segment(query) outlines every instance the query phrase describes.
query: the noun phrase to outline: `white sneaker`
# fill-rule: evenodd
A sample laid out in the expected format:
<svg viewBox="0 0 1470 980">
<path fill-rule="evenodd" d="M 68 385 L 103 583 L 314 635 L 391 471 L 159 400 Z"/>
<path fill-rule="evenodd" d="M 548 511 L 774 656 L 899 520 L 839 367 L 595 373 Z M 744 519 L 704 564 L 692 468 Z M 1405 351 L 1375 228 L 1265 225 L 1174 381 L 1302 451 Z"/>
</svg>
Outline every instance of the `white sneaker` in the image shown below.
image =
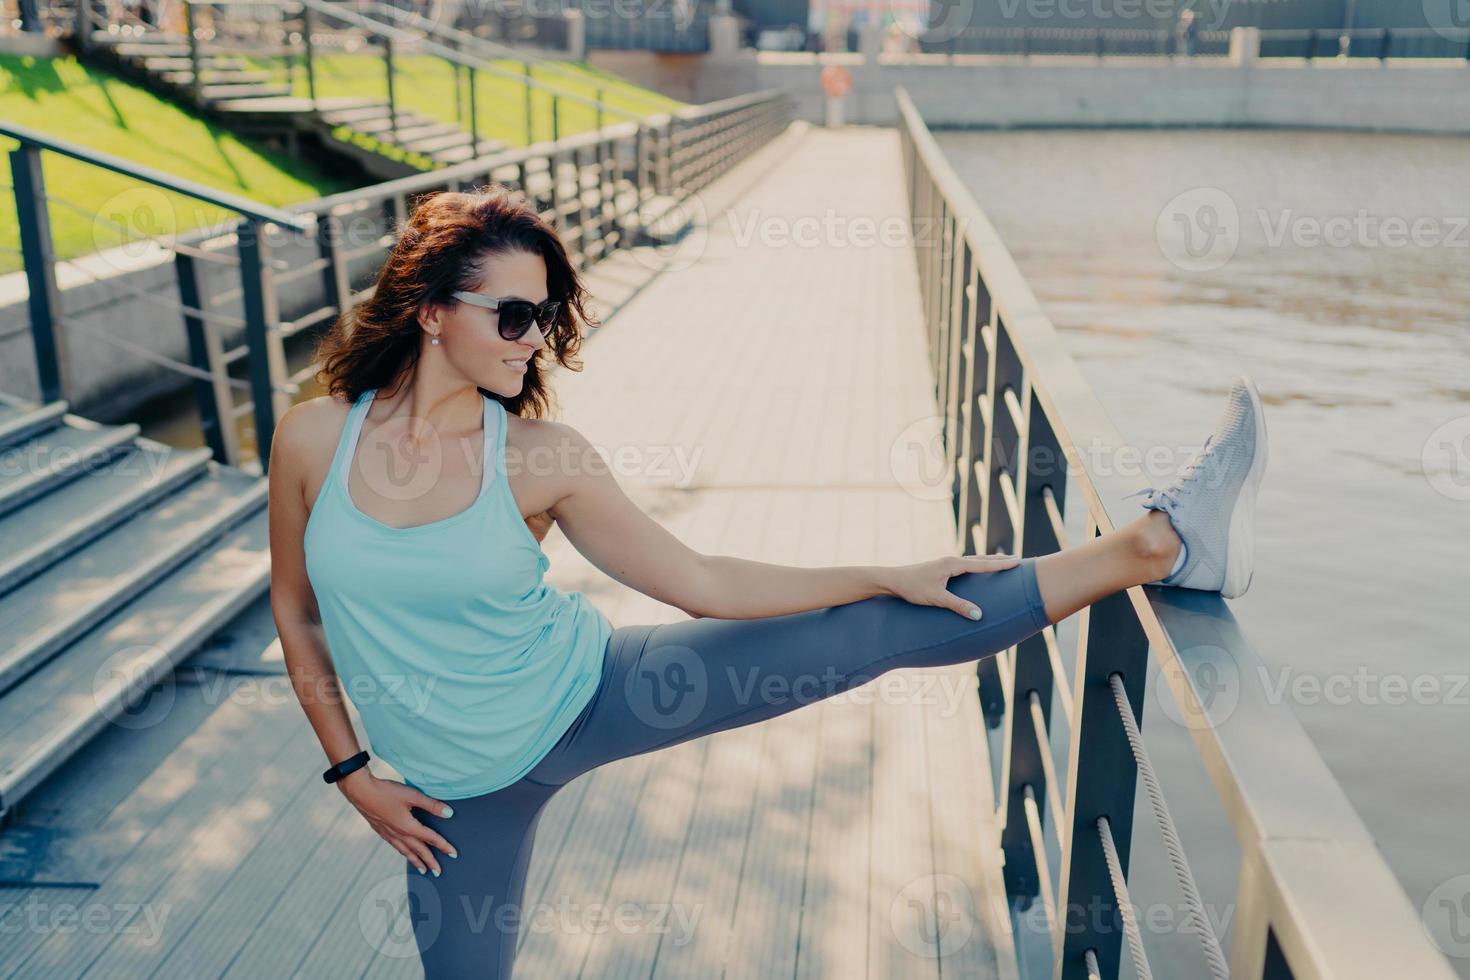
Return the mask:
<svg viewBox="0 0 1470 980">
<path fill-rule="evenodd" d="M 1260 394 L 1249 377 L 1241 375 L 1232 386 L 1227 404 L 1213 433 L 1171 486 L 1158 491 L 1150 486 L 1130 495 L 1149 494 L 1141 506 L 1164 511 L 1186 547 L 1185 563 L 1175 572 L 1150 584 L 1216 591 L 1228 598 L 1244 594 L 1253 576 L 1254 514 L 1256 495 L 1267 461 L 1267 436 Z"/>
</svg>

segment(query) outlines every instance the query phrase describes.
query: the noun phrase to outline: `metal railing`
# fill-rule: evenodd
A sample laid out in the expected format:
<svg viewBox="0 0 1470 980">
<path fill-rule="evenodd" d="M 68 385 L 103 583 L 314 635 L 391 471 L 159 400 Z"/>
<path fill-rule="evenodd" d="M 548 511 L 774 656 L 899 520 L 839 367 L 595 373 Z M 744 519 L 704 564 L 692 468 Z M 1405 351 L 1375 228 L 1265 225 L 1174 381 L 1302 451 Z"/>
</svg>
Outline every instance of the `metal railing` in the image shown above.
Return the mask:
<svg viewBox="0 0 1470 980">
<path fill-rule="evenodd" d="M 264 473 L 276 421 L 320 366 L 316 363 L 289 373 L 284 348 L 290 339 L 329 326 L 372 293 L 371 278 L 418 196 L 442 190 L 468 190 L 494 181 L 522 191 L 558 233 L 578 267 L 588 267 L 620 248 L 660 241 L 660 219 L 676 211 L 679 204 L 785 128 L 795 113 L 789 95 L 769 90 L 484 156 L 454 166 L 313 200 L 284 210 L 271 208 L 28 129 L 0 122 L 0 135 L 20 142 L 10 154 L 28 296 L 28 308 L 42 402 L 68 398 L 66 332 L 76 330 L 191 378 L 205 441 L 218 461 L 239 466 L 243 458 L 236 434 L 237 420 L 252 416 L 257 457 Z M 126 272 L 107 280 L 124 293 L 178 316 L 187 336 L 188 361 L 179 361 L 123 340 L 65 311 L 57 276 L 48 205 L 72 206 L 46 189 L 42 159 L 46 152 L 60 155 L 234 212 L 236 220 L 169 238 L 132 234 L 132 241 L 153 243 L 171 254 L 179 296 L 173 301 L 128 286 Z M 304 297 L 290 316 L 283 316 L 280 299 L 286 293 Z"/>
<path fill-rule="evenodd" d="M 654 2 L 640 16 L 630 16 L 618 5 L 593 4 L 584 14 L 585 42 L 588 48 L 655 51 L 670 53 L 694 53 L 707 51 L 709 47 L 709 11 L 700 4 L 687 19 L 676 16 L 670 4 Z"/>
<path fill-rule="evenodd" d="M 1051 954 L 1049 969 L 1027 964 L 1027 977 L 1118 978 L 1125 941 L 1136 977 L 1149 978 L 1148 950 L 1128 887 L 1136 791 L 1141 780 L 1186 906 L 1187 929 L 1200 939 L 1199 967 L 1173 976 L 1448 980 L 1451 976 L 1362 822 L 1289 709 L 1269 696 L 1262 662 L 1218 593 L 1140 586 L 1109 596 L 1078 614 L 1075 668 L 1068 676 L 1055 626 L 978 665 L 985 722 L 1002 733 L 998 807 L 1007 897 L 1015 911 L 1042 904 Z M 1131 452 L 1096 399 L 996 232 L 941 152 L 907 94 L 899 88 L 899 128 L 914 238 L 930 245 L 916 252 L 923 310 L 954 493 L 953 506 L 963 553 L 1042 555 L 1068 547 L 1064 502 L 1079 494 L 1089 539 L 1143 513 L 1127 498 L 1136 488 L 1123 464 Z M 1139 734 L 1151 650 L 1167 697 L 1177 709 L 1233 829 L 1241 854 L 1228 955 L 1205 911 L 1161 784 Z M 1227 671 L 1235 696 L 1228 716 L 1214 709 L 1209 669 Z M 1067 745 L 1065 770 L 1053 762 L 1053 741 Z M 1049 866 L 1048 831 L 1060 856 L 1059 867 Z"/>
<path fill-rule="evenodd" d="M 1091 56 L 1185 56 L 1219 57 L 1229 55 L 1231 34 L 1228 30 L 1201 30 L 1189 38 L 1173 30 L 1155 29 L 1017 27 L 1013 28 L 970 27 L 957 30 L 929 31 L 919 37 L 920 52 L 927 53 L 1039 56 L 1062 55 Z M 1470 59 L 1470 29 L 1388 28 L 1261 29 L 1260 57 L 1314 59 L 1346 57 L 1384 60 L 1402 58 Z"/>
<path fill-rule="evenodd" d="M 73 17 L 73 10 L 68 4 L 54 0 L 3 0 L 0 4 L 0 35 L 19 32 L 45 35 L 55 37 L 64 36 Z"/>
<path fill-rule="evenodd" d="M 595 127 L 607 119 L 634 119 L 648 110 L 618 103 L 640 101 L 635 97 L 609 101 L 601 87 L 588 94 L 571 87 L 579 82 L 565 66 L 497 45 L 384 4 L 314 0 L 182 0 L 177 23 L 162 28 L 176 30 L 186 45 L 194 102 L 204 105 L 200 92 L 213 59 L 224 55 L 248 58 L 278 81 L 297 89 L 316 108 L 325 85 L 318 62 L 325 53 L 342 52 L 371 56 L 381 62 L 392 142 L 396 142 L 403 105 L 402 93 L 417 83 L 415 75 L 405 72 L 403 58 L 415 55 L 434 55 L 452 81 L 454 95 L 453 122 L 469 132 L 476 153 L 481 145 L 482 109 L 499 114 L 499 127 L 510 127 L 511 107 L 481 94 L 483 78 L 500 79 L 524 90 L 519 111 L 526 131 L 515 135 L 530 143 L 538 139 L 536 99 L 549 107 L 550 139 L 560 138 L 573 109 Z M 78 32 L 82 47 L 94 46 L 93 31 L 104 31 L 117 40 L 136 40 L 138 35 L 161 28 L 138 20 L 135 13 L 115 0 L 78 0 L 78 17 L 92 29 Z M 518 68 L 495 62 L 503 58 L 519 61 Z"/>
<path fill-rule="evenodd" d="M 352 0 L 352 9 L 365 15 L 432 36 L 449 47 L 490 60 L 495 59 L 519 61 L 533 68 L 543 79 L 558 78 L 579 84 L 586 84 L 586 77 L 562 61 L 534 56 L 523 48 L 513 47 L 478 32 L 482 24 L 475 24 L 475 30 L 444 24 L 378 0 Z M 637 88 L 629 87 L 619 93 L 620 98 L 642 102 L 651 108 L 664 109 L 669 100 Z M 467 5 L 459 9 L 460 19 L 464 18 L 471 8 Z M 519 16 L 536 17 L 546 21 L 546 16 L 527 13 Z"/>
</svg>

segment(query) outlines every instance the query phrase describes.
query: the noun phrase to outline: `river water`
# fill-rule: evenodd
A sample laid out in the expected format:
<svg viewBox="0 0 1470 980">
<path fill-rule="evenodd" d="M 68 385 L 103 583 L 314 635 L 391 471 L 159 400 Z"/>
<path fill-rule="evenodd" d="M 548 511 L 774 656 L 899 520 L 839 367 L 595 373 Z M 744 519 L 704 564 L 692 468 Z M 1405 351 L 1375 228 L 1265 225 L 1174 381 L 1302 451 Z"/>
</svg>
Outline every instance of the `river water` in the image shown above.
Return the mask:
<svg viewBox="0 0 1470 980">
<path fill-rule="evenodd" d="M 1470 140 L 1403 135 L 1260 131 L 1034 131 L 939 133 L 940 145 L 999 231 L 1102 402 L 1128 440 L 1140 446 L 1196 447 L 1213 425 L 1232 377 L 1251 373 L 1265 400 L 1272 451 L 1258 504 L 1256 570 L 1251 590 L 1231 605 L 1268 667 L 1268 682 L 1300 720 L 1367 825 L 1429 931 L 1463 977 L 1470 973 L 1470 556 Z M 1155 710 L 1144 718 L 1167 768 L 1166 787 L 1192 856 L 1206 869 L 1207 901 L 1225 907 L 1233 900 L 1233 844 L 1207 783 L 1189 778 L 1187 740 Z M 1163 892 L 1135 901 L 1177 901 L 1148 830 L 1154 822 L 1145 805 L 1136 824 L 1140 874 Z M 1168 928 L 1149 936 L 1165 959 L 1178 955 Z M 1177 964 L 1170 976 L 1208 975 Z"/>
</svg>

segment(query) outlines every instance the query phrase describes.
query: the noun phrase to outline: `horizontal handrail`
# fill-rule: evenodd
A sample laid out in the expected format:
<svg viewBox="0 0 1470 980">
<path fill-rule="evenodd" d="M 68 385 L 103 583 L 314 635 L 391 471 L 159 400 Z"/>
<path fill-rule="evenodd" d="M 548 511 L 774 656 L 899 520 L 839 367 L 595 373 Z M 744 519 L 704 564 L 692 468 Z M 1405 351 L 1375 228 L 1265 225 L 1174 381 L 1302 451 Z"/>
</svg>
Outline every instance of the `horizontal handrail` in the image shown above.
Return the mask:
<svg viewBox="0 0 1470 980">
<path fill-rule="evenodd" d="M 1234 831 L 1242 853 L 1232 964 L 1237 980 L 1262 975 L 1269 936 L 1295 977 L 1377 980 L 1388 975 L 1451 980 L 1449 966 L 1428 942 L 1422 924 L 1347 797 L 1294 715 L 1266 689 L 1267 666 L 1246 638 L 1223 598 L 1216 592 L 1137 586 L 1092 609 L 1080 629 L 1090 658 L 1157 656 L 1160 677 L 1185 717 L 1200 721 L 1186 726 Z M 926 285 L 925 328 L 935 351 L 950 351 L 958 334 L 975 331 L 976 305 L 962 306 L 953 281 L 962 274 L 977 277 L 985 298 L 980 316 L 995 332 L 986 357 L 996 378 L 1019 371 L 1031 430 L 1046 430 L 1059 450 L 1045 481 L 1058 496 L 1071 486 L 1081 491 L 1091 531 L 1110 532 L 1140 515 L 1128 461 L 1138 456 L 1116 429 L 988 218 L 942 153 L 906 90 L 895 91 L 913 199 L 925 218 L 943 220 L 942 243 L 917 256 Z M 1079 653 L 1067 786 L 1069 826 L 1057 829 L 1063 842 L 1062 905 L 1069 907 L 1090 897 L 1066 892 L 1078 834 L 1094 810 L 1079 810 L 1079 782 L 1091 790 L 1102 780 L 1128 787 L 1126 810 L 1101 813 L 1106 844 L 1128 847 L 1134 773 L 1089 771 L 1079 752 L 1094 751 L 1099 739 L 1112 739 L 1108 766 L 1132 763 L 1114 712 L 1109 731 L 1095 706 L 1114 703 L 1110 675 Z M 1228 666 L 1235 700 L 1229 717 L 1215 717 L 1190 668 L 1218 660 Z M 1057 977 L 1082 976 L 1084 951 L 1069 934 L 1055 937 L 1057 952 L 1076 956 L 1059 963 Z M 1036 507 L 1035 522 L 1050 531 L 1039 488 L 1028 485 L 1018 507 Z M 1037 660 L 1012 659 L 1011 674 L 1050 668 L 1039 646 Z M 1132 705 L 1141 697 L 1143 678 L 1135 673 Z M 949 450 L 968 466 L 967 448 Z M 1023 526 L 1028 536 L 1037 531 L 1028 515 Z M 1008 414 L 991 409 L 995 427 Z M 1017 551 L 1022 529 L 1012 525 Z"/>
<path fill-rule="evenodd" d="M 307 230 L 308 225 L 299 218 L 283 210 L 237 195 L 215 189 L 191 180 L 174 175 L 17 124 L 0 121 L 0 135 L 104 169 L 231 210 L 255 220 L 271 222 L 301 231 Z"/>
<path fill-rule="evenodd" d="M 962 36 L 980 37 L 1084 40 L 1101 36 L 1109 39 L 1144 40 L 1177 35 L 1177 31 L 1171 28 L 1053 27 L 1022 26 L 1001 27 L 976 26 L 962 28 L 958 33 Z M 1299 28 L 1256 28 L 1262 40 L 1300 40 L 1315 37 L 1340 36 L 1376 38 L 1387 32 L 1396 37 L 1455 40 L 1470 40 L 1470 28 L 1362 27 L 1303 27 Z M 1194 34 L 1196 38 L 1228 39 L 1230 31 L 1223 29 L 1203 29 Z"/>
<path fill-rule="evenodd" d="M 552 141 L 542 141 L 522 147 L 510 148 L 429 172 L 414 174 L 373 185 L 369 188 L 346 191 L 293 205 L 291 210 L 298 214 L 318 214 L 361 201 L 368 191 L 379 198 L 409 195 L 453 184 L 457 180 L 482 174 L 486 171 L 546 157 L 552 153 L 562 154 L 635 133 L 639 127 L 654 129 L 665 126 L 674 118 L 684 124 L 750 107 L 782 97 L 782 90 L 772 88 L 745 95 L 683 108 L 672 113 L 662 113 L 606 126 L 600 131 L 588 131 Z"/>
</svg>

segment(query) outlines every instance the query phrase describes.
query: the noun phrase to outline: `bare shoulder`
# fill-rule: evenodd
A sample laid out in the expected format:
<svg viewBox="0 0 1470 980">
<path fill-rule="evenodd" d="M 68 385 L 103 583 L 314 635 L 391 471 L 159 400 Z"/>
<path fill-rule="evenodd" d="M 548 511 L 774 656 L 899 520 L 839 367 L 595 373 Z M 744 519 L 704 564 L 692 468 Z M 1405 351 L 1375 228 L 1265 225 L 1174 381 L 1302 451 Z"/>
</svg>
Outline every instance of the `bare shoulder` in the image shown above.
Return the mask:
<svg viewBox="0 0 1470 980">
<path fill-rule="evenodd" d="M 525 453 L 535 450 L 574 448 L 583 450 L 591 445 L 578 430 L 568 423 L 556 420 L 528 418 L 507 414 L 506 446 Z"/>
<path fill-rule="evenodd" d="M 506 469 L 525 512 L 535 513 L 550 512 L 555 505 L 580 488 L 588 486 L 587 477 L 607 472 L 604 459 L 580 431 L 566 422 L 546 419 L 531 419 L 508 415 L 506 438 Z"/>
<path fill-rule="evenodd" d="M 311 484 L 318 483 L 316 470 L 325 470 L 329 464 L 350 408 L 347 402 L 334 396 L 322 395 L 292 405 L 278 421 L 272 439 L 272 474 L 281 471 L 295 480 Z"/>
</svg>

